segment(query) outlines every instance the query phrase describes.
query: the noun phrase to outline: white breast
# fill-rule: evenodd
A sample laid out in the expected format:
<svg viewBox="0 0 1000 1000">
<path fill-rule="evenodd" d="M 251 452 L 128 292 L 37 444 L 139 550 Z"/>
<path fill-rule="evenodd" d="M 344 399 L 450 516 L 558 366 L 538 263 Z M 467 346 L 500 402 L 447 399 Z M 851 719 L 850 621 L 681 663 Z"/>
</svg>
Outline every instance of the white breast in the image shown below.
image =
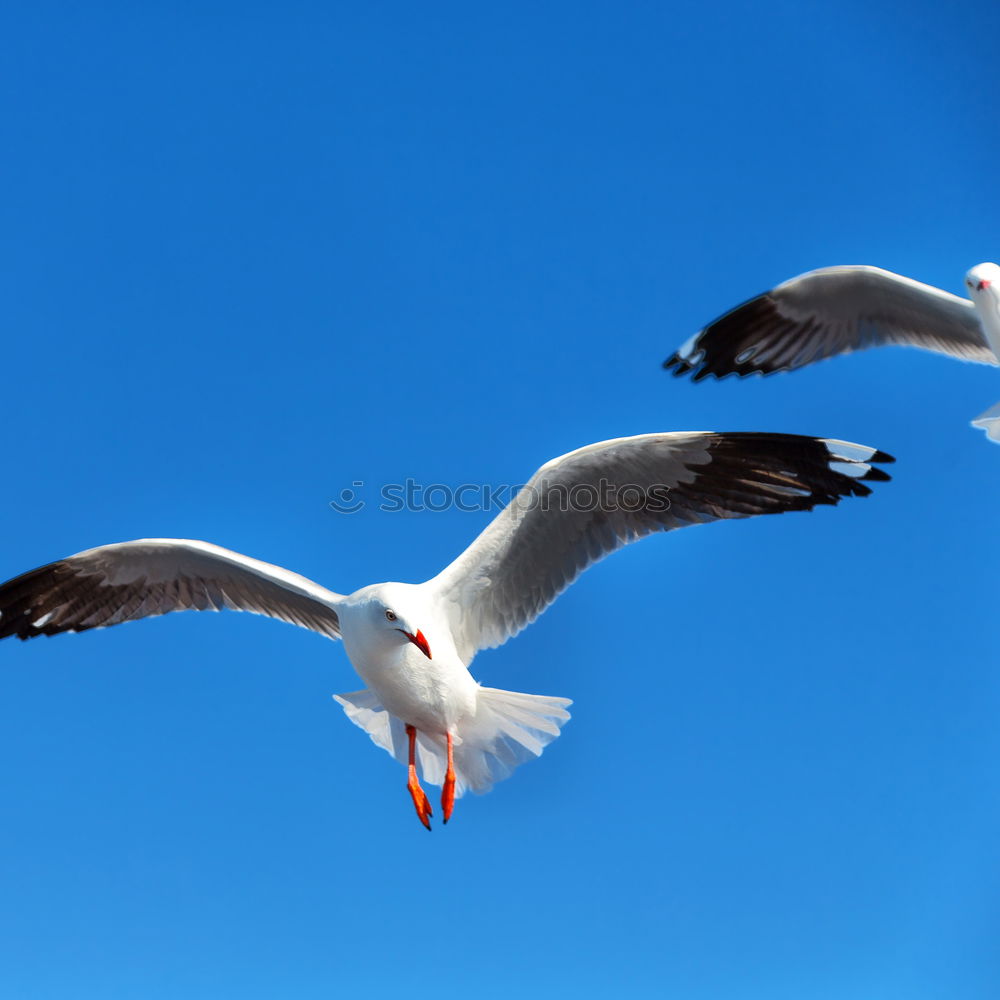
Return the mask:
<svg viewBox="0 0 1000 1000">
<path fill-rule="evenodd" d="M 454 652 L 449 656 L 447 647 L 439 641 L 437 650 L 432 646 L 433 659 L 428 659 L 415 645 L 409 644 L 392 650 L 375 652 L 353 648 L 345 640 L 345 649 L 357 673 L 378 696 L 386 709 L 398 718 L 421 731 L 443 733 L 455 730 L 462 720 L 475 714 L 477 684 Z"/>
</svg>

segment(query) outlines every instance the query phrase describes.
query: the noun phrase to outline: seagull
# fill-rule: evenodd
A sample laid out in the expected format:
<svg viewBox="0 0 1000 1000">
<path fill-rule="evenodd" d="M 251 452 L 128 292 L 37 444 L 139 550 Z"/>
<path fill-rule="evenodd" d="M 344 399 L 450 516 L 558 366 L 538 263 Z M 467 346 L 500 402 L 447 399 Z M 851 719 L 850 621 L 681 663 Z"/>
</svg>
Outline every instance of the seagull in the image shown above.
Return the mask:
<svg viewBox="0 0 1000 1000">
<path fill-rule="evenodd" d="M 734 308 L 700 331 L 664 362 L 664 367 L 679 376 L 692 372 L 694 381 L 713 376 L 764 374 L 795 369 L 826 358 L 874 346 L 899 344 L 923 348 L 964 360 L 995 365 L 1000 364 L 1000 265 L 987 262 L 973 267 L 965 277 L 971 300 L 877 267 L 861 265 L 827 267 L 802 274 Z M 1000 442 L 1000 403 L 972 421 L 994 441 Z"/>
<path fill-rule="evenodd" d="M 457 798 L 467 790 L 482 794 L 526 760 L 539 756 L 569 718 L 570 700 L 480 687 L 468 670 L 478 650 L 499 646 L 533 622 L 585 568 L 624 545 L 649 534 L 716 520 L 803 510 L 872 492 L 866 482 L 891 478 L 877 465 L 894 461 L 890 455 L 864 445 L 788 434 L 688 432 L 647 434 L 594 443 L 546 463 L 456 560 L 426 583 L 373 583 L 345 597 L 290 571 L 207 542 L 182 539 L 143 539 L 93 548 L 37 568 L 0 585 L 0 637 L 32 637 L 89 630 L 181 610 L 244 610 L 289 622 L 342 642 L 349 660 L 367 688 L 334 697 L 353 722 L 408 769 L 407 787 L 420 821 L 429 831 L 432 808 L 419 780 L 442 787 L 442 816 L 447 823 Z"/>
</svg>

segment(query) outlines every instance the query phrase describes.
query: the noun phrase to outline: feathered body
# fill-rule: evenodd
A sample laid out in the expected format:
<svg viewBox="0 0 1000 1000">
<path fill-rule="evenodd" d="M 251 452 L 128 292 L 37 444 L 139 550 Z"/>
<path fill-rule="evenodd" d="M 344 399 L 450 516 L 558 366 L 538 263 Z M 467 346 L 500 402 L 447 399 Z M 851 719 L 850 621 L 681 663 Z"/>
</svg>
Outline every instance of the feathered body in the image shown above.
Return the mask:
<svg viewBox="0 0 1000 1000">
<path fill-rule="evenodd" d="M 967 361 L 1000 365 L 1000 266 L 987 261 L 970 269 L 965 278 L 970 300 L 887 270 L 867 265 L 840 265 L 807 272 L 733 308 L 697 333 L 664 362 L 664 367 L 679 376 L 690 374 L 695 382 L 713 377 L 764 375 L 793 370 L 838 355 L 878 346 L 896 345 L 917 347 Z M 1000 402 L 971 422 L 1000 443 Z"/>
<path fill-rule="evenodd" d="M 344 642 L 346 654 L 367 688 L 335 697 L 350 719 L 410 770 L 409 788 L 421 820 L 429 828 L 430 806 L 416 776 L 443 786 L 442 803 L 446 820 L 455 797 L 467 789 L 482 793 L 524 761 L 539 755 L 568 719 L 569 699 L 480 687 L 468 670 L 478 650 L 503 644 L 532 621 L 588 566 L 629 542 L 653 533 L 716 520 L 804 510 L 871 492 L 866 482 L 889 479 L 876 465 L 893 459 L 875 449 L 838 441 L 779 434 L 693 432 L 642 435 L 592 444 L 544 464 L 512 502 L 454 562 L 424 584 L 381 583 L 342 596 L 294 573 L 205 542 L 173 539 L 147 539 L 95 548 L 38 568 L 0 585 L 0 636 L 32 637 L 101 627 L 180 610 L 244 610 L 279 618 Z M 568 496 L 610 484 L 613 493 L 598 504 L 566 505 Z"/>
</svg>

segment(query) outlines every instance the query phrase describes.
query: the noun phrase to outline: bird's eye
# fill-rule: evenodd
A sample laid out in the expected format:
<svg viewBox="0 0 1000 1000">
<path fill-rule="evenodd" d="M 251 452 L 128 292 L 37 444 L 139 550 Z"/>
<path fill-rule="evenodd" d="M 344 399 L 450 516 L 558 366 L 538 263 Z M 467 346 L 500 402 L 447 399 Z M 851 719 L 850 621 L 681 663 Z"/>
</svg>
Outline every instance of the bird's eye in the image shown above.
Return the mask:
<svg viewBox="0 0 1000 1000">
<path fill-rule="evenodd" d="M 385 617 L 389 622 L 393 622 L 397 620 L 397 616 L 392 610 L 388 609 L 385 612 Z"/>
</svg>

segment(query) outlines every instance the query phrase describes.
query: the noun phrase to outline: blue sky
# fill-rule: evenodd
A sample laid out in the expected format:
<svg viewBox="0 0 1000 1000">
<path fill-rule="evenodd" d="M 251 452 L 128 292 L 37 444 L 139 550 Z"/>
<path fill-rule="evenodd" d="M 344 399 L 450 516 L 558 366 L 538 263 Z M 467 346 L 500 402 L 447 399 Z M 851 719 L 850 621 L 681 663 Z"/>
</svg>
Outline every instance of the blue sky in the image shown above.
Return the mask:
<svg viewBox="0 0 1000 1000">
<path fill-rule="evenodd" d="M 921 3 L 761 4 L 55 4 L 42 2 L 0 14 L 5 50 L 0 262 L 6 427 L 2 577 L 97 544 L 146 536 L 200 537 L 294 569 L 342 593 L 376 580 L 425 580 L 461 551 L 490 515 L 464 512 L 337 515 L 328 505 L 352 481 L 521 482 L 544 460 L 597 439 L 657 430 L 732 429 L 809 433 L 861 441 L 895 453 L 894 482 L 840 508 L 680 531 L 633 546 L 590 571 L 531 630 L 473 664 L 484 684 L 574 698 L 573 720 L 545 754 L 429 836 L 415 822 L 401 769 L 351 725 L 329 695 L 359 687 L 342 650 L 317 636 L 251 615 L 180 615 L 85 635 L 1 646 L 0 993 L 17 998 L 430 996 L 457 990 L 483 998 L 561 994 L 781 1000 L 994 998 L 1000 988 L 1000 826 L 995 517 L 1000 451 L 967 423 L 1000 397 L 997 372 L 902 349 L 843 358 L 786 377 L 692 385 L 662 373 L 659 362 L 699 326 L 736 302 L 813 266 L 873 262 L 958 292 L 968 266 L 998 257 L 996 10 Z"/>
</svg>

